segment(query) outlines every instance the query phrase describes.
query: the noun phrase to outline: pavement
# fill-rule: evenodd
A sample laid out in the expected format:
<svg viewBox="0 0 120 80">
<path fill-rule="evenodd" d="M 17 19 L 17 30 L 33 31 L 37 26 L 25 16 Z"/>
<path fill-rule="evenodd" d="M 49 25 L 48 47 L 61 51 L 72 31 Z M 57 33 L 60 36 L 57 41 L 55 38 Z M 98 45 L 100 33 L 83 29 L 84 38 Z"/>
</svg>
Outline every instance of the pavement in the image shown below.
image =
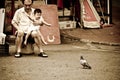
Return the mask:
<svg viewBox="0 0 120 80">
<path fill-rule="evenodd" d="M 84 43 L 78 42 L 79 43 L 65 44 L 55 45 L 51 45 L 43 46 L 44 51 L 47 53 L 48 57 L 49 58 L 45 58 L 39 57 L 37 55 L 38 49 L 35 45 L 35 54 L 31 55 L 24 54 L 21 58 L 16 58 L 13 56 L 4 56 L 0 57 L 0 80 L 120 80 L 120 62 L 120 46 L 106 46 L 96 45 L 96 46 Z M 92 67 L 92 69 L 83 69 L 82 66 L 79 61 L 80 61 L 80 57 L 81 55 L 84 56 L 84 57 Z M 14 53 L 15 49 L 15 47 L 14 45 L 10 45 L 10 53 Z"/>
<path fill-rule="evenodd" d="M 75 40 L 83 42 L 87 42 L 91 43 L 100 44 L 111 45 L 120 46 L 120 30 L 119 32 L 120 28 L 119 25 L 114 24 L 110 27 L 107 27 L 99 29 L 83 29 L 79 28 L 71 29 L 67 29 L 61 30 L 61 38 L 65 39 L 66 38 L 73 40 Z"/>
<path fill-rule="evenodd" d="M 119 8 L 120 6 L 114 6 L 113 4 L 112 15 L 112 24 L 109 24 L 112 26 L 107 26 L 100 29 L 84 29 L 80 28 L 70 29 L 65 29 L 61 30 L 61 35 L 63 39 L 68 38 L 68 39 L 80 41 L 85 42 L 100 44 L 111 45 L 120 46 L 120 19 L 119 15 L 120 13 Z"/>
<path fill-rule="evenodd" d="M 13 56 L 4 56 L 0 57 L 0 80 L 120 80 L 120 62 L 120 53 L 119 55 L 120 50 L 120 46 L 107 46 L 95 45 L 97 46 L 92 45 L 88 45 L 85 43 L 71 43 L 73 44 L 69 44 L 51 45 L 43 46 L 43 48 L 47 54 L 48 56 L 48 58 L 44 58 L 40 57 L 37 56 L 38 49 L 36 45 L 35 48 L 35 54 L 31 55 L 24 54 L 21 58 L 16 58 Z M 82 65 L 80 65 L 80 57 L 81 55 L 84 56 L 84 57 L 92 67 L 92 69 L 84 69 L 83 70 Z M 14 52 L 15 47 L 14 45 L 10 45 L 10 52 Z"/>
</svg>

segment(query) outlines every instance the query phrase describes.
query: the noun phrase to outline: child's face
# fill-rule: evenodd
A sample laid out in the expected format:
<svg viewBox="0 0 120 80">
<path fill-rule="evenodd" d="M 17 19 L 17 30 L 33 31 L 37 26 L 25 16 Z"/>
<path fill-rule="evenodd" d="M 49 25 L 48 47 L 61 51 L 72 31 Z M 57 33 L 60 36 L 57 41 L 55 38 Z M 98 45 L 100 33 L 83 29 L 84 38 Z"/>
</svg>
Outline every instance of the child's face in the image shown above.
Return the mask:
<svg viewBox="0 0 120 80">
<path fill-rule="evenodd" d="M 36 21 L 37 20 L 40 19 L 41 13 L 36 13 L 35 16 Z"/>
</svg>

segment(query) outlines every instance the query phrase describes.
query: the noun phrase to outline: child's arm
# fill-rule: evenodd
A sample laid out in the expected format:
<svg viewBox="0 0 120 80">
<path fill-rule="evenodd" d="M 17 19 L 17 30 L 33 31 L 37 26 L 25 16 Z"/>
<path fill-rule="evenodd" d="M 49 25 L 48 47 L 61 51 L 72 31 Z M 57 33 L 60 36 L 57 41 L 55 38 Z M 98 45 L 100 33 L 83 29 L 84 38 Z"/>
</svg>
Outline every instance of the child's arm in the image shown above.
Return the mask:
<svg viewBox="0 0 120 80">
<path fill-rule="evenodd" d="M 41 19 L 42 23 L 48 26 L 51 26 L 51 24 L 47 23 L 43 18 L 41 15 Z"/>
<path fill-rule="evenodd" d="M 43 19 L 42 15 L 40 19 L 41 20 L 37 20 L 32 23 L 35 25 L 43 25 L 44 24 L 48 26 L 50 26 L 52 25 L 48 23 Z"/>
<path fill-rule="evenodd" d="M 45 21 L 43 21 L 43 25 L 44 24 L 48 26 L 51 26 L 51 24 L 50 24 Z"/>
<path fill-rule="evenodd" d="M 47 21 L 42 21 L 42 23 L 38 21 L 34 21 L 33 24 L 36 25 L 40 25 L 44 24 L 48 26 L 50 26 L 52 25 L 46 22 Z"/>
</svg>

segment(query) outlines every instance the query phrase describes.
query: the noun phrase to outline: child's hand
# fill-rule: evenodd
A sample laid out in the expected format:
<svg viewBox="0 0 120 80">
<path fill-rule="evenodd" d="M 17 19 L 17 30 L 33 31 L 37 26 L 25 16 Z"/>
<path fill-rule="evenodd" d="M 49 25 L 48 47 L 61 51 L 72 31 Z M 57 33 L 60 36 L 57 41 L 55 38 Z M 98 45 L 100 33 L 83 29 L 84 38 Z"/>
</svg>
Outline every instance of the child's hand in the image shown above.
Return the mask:
<svg viewBox="0 0 120 80">
<path fill-rule="evenodd" d="M 49 28 L 51 25 L 52 24 L 48 24 Z"/>
</svg>

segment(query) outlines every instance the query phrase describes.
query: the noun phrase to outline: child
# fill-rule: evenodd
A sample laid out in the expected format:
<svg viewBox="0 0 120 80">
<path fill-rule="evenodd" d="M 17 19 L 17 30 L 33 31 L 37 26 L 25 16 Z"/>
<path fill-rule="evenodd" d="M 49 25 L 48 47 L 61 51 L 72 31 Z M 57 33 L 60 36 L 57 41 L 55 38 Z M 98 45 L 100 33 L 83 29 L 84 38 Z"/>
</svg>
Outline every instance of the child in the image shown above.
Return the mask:
<svg viewBox="0 0 120 80">
<path fill-rule="evenodd" d="M 43 17 L 41 16 L 42 12 L 41 9 L 35 9 L 34 12 L 34 17 L 32 17 L 32 18 L 28 16 L 28 18 L 32 21 L 31 24 L 31 25 L 28 30 L 27 34 L 25 38 L 24 45 L 28 44 L 27 43 L 27 40 L 33 30 L 36 30 L 39 34 L 44 44 L 47 44 L 47 42 L 45 42 L 45 41 L 40 31 L 39 32 L 40 26 L 41 25 L 43 25 L 44 24 L 48 26 L 50 26 L 52 25 L 44 21 Z"/>
</svg>

